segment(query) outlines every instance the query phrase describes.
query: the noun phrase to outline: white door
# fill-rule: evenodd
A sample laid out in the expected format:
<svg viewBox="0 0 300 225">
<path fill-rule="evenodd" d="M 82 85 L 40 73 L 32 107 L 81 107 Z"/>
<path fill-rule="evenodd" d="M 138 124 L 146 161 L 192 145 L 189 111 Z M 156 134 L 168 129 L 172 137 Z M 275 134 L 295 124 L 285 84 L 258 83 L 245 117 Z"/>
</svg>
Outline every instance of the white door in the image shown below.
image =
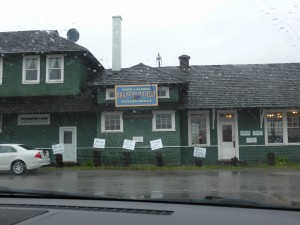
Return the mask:
<svg viewBox="0 0 300 225">
<path fill-rule="evenodd" d="M 77 162 L 77 154 L 76 150 L 77 148 L 76 139 L 77 141 L 76 132 L 76 127 L 60 127 L 59 138 L 59 142 L 63 144 L 64 144 L 64 148 L 63 159 L 64 162 Z"/>
<path fill-rule="evenodd" d="M 234 157 L 235 157 L 239 158 L 237 142 L 238 144 L 238 138 L 236 134 L 236 124 L 237 122 L 236 117 L 236 113 L 234 112 L 228 112 L 224 111 L 226 112 L 218 113 L 218 133 L 219 139 L 218 137 L 219 143 L 219 160 L 226 160 L 230 159 Z"/>
</svg>

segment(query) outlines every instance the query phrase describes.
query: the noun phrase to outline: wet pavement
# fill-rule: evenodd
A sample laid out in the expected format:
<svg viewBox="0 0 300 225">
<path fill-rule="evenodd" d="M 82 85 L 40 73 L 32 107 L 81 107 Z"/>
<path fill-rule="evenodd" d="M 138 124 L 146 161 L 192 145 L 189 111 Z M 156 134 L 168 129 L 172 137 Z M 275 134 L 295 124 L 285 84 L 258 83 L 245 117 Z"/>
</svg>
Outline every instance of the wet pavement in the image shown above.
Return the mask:
<svg viewBox="0 0 300 225">
<path fill-rule="evenodd" d="M 142 199 L 149 198 L 170 198 L 174 199 L 183 198 L 202 198 L 205 196 L 217 196 L 221 197 L 245 199 L 270 204 L 294 206 L 300 208 L 300 171 L 296 170 L 244 169 L 246 170 L 229 170 L 225 169 L 217 170 L 182 170 L 178 171 L 170 170 L 153 171 L 113 170 L 72 170 L 58 169 L 50 170 L 46 168 L 40 170 L 34 174 L 26 174 L 22 176 L 16 176 L 9 173 L 0 173 L 0 186 L 7 186 L 13 188 L 33 189 L 71 192 L 101 195 L 110 197 Z"/>
</svg>

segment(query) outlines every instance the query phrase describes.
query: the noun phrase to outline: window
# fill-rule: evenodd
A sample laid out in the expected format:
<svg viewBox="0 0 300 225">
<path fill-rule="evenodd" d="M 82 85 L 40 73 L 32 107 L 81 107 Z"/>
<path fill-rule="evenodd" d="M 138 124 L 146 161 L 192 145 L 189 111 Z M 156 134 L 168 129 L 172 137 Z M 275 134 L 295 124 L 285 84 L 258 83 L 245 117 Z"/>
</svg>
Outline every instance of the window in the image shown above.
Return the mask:
<svg viewBox="0 0 300 225">
<path fill-rule="evenodd" d="M 292 111 L 294 112 L 287 112 L 287 124 L 288 142 L 291 143 L 300 143 L 300 112 Z"/>
<path fill-rule="evenodd" d="M 113 88 L 107 88 L 106 91 L 106 100 L 115 100 L 115 89 Z"/>
<path fill-rule="evenodd" d="M 122 112 L 106 112 L 101 114 L 101 132 L 123 132 L 123 125 Z"/>
<path fill-rule="evenodd" d="M 3 59 L 4 58 L 0 57 L 0 85 L 2 85 L 3 69 Z"/>
<path fill-rule="evenodd" d="M 16 151 L 13 147 L 9 146 L 0 146 L 0 153 L 9 153 L 16 152 Z"/>
<path fill-rule="evenodd" d="M 169 87 L 158 87 L 158 98 L 169 98 Z"/>
<path fill-rule="evenodd" d="M 23 66 L 22 79 L 22 83 L 25 84 L 35 84 L 40 82 L 40 56 L 24 56 L 23 59 Z"/>
<path fill-rule="evenodd" d="M 193 111 L 189 112 L 189 119 L 188 117 L 189 125 L 188 123 L 189 129 L 189 144 L 192 145 L 208 145 L 210 144 L 209 137 L 209 113 L 205 111 L 206 112 L 191 112 Z"/>
<path fill-rule="evenodd" d="M 281 112 L 271 112 L 267 113 L 267 124 L 266 122 L 267 129 L 267 133 L 268 143 L 283 143 L 283 113 Z"/>
<path fill-rule="evenodd" d="M 2 133 L 2 115 L 0 115 L 0 133 Z"/>
<path fill-rule="evenodd" d="M 153 131 L 175 131 L 175 111 L 153 111 L 152 128 Z"/>
<path fill-rule="evenodd" d="M 49 83 L 62 83 L 64 80 L 64 59 L 63 55 L 49 55 L 48 57 L 47 55 L 46 70 L 46 82 Z"/>
</svg>

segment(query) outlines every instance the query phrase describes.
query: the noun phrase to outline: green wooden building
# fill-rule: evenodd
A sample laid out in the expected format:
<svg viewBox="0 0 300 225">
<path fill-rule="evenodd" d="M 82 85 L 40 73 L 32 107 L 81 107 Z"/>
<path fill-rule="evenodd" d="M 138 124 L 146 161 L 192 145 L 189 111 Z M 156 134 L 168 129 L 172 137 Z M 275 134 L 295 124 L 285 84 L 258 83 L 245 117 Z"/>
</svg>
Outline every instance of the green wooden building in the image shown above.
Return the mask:
<svg viewBox="0 0 300 225">
<path fill-rule="evenodd" d="M 0 32 L 0 143 L 23 143 L 38 148 L 48 149 L 52 153 L 51 146 L 63 142 L 65 146 L 64 161 L 79 162 L 82 154 L 90 159 L 92 153 L 83 147 L 90 146 L 96 134 L 95 122 L 97 118 L 96 110 L 96 98 L 93 93 L 85 88 L 85 83 L 94 78 L 103 68 L 97 59 L 87 49 L 59 36 L 58 31 L 20 31 L 16 32 Z"/>
<path fill-rule="evenodd" d="M 266 162 L 268 153 L 274 153 L 276 157 L 296 162 L 300 161 L 300 63 L 235 65 L 190 66 L 189 56 L 183 55 L 179 57 L 179 65 L 170 67 L 152 67 L 142 64 L 116 70 L 105 69 L 87 49 L 59 36 L 56 31 L 21 31 L 0 33 L 0 143 L 22 143 L 49 150 L 52 155 L 51 145 L 64 143 L 65 150 L 63 157 L 65 162 L 89 163 L 96 159 L 103 165 L 122 165 L 129 163 L 135 165 L 189 165 L 195 163 L 194 149 L 206 150 L 206 154 L 202 161 L 205 165 L 228 161 L 235 157 L 244 162 L 251 163 Z M 94 148 L 94 138 L 105 140 L 105 148 Z M 134 150 L 129 150 L 124 144 L 124 140 L 134 141 Z M 127 104 L 119 104 L 126 97 Z M 158 147 L 154 145 L 158 141 Z"/>
</svg>

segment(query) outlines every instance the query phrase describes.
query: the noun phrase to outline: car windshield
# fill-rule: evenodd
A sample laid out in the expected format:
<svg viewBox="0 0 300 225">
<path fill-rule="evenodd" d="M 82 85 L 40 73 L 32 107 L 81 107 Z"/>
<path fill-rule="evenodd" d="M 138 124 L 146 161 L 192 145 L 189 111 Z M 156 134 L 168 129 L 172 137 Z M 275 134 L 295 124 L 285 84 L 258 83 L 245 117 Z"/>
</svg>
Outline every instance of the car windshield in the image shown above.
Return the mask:
<svg viewBox="0 0 300 225">
<path fill-rule="evenodd" d="M 0 112 L 0 143 L 6 146 L 0 148 L 0 182 L 2 186 L 42 191 L 56 191 L 137 200 L 156 199 L 174 200 L 185 199 L 229 199 L 300 208 L 300 0 L 209 0 L 153 0 L 65 1 L 57 0 L 47 1 L 29 0 L 25 1 L 9 0 L 1 4 L 0 15 Z M 26 155 L 15 151 L 10 145 L 16 143 L 28 150 L 37 149 L 44 150 L 38 152 L 28 151 Z"/>
</svg>

